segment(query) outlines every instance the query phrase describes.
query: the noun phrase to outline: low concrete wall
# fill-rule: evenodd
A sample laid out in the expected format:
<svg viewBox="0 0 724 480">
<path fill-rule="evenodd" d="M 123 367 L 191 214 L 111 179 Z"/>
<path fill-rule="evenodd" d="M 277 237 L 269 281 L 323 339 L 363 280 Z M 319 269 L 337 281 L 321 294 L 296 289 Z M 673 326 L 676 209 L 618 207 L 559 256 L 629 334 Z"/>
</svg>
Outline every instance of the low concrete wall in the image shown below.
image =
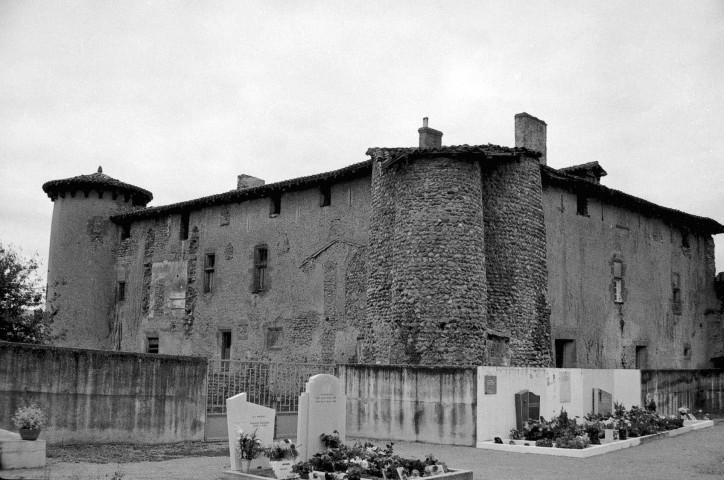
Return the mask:
<svg viewBox="0 0 724 480">
<path fill-rule="evenodd" d="M 497 436 L 504 438 L 508 437 L 510 430 L 516 427 L 515 394 L 525 389 L 540 396 L 540 415 L 548 420 L 557 415 L 564 409 L 570 417 L 583 417 L 592 411 L 592 388 L 600 388 L 612 394 L 614 401 L 624 404 L 627 408 L 640 404 L 640 371 L 636 370 L 606 369 L 608 370 L 543 368 L 491 367 L 478 367 L 478 391 L 477 436 L 479 442 L 490 440 Z M 486 376 L 495 384 L 495 393 L 485 393 Z"/>
<path fill-rule="evenodd" d="M 476 368 L 400 366 L 365 365 L 347 365 L 339 367 L 339 376 L 344 383 L 347 400 L 347 436 L 389 440 L 396 440 L 472 446 L 476 445 L 476 405 L 477 385 Z"/>
<path fill-rule="evenodd" d="M 10 419 L 24 395 L 34 399 L 49 413 L 49 424 L 42 430 L 41 437 L 49 443 L 165 443 L 192 440 L 203 440 L 206 404 L 206 359 L 202 358 L 100 351 L 29 345 L 0 342 L 0 428 L 15 430 Z"/>
<path fill-rule="evenodd" d="M 724 369 L 705 369 L 703 370 L 643 370 L 641 378 L 641 395 L 644 400 L 647 394 L 651 394 L 657 405 L 657 411 L 665 415 L 677 415 L 679 407 L 687 407 L 694 413 L 700 409 L 707 413 L 724 414 Z"/>
</svg>

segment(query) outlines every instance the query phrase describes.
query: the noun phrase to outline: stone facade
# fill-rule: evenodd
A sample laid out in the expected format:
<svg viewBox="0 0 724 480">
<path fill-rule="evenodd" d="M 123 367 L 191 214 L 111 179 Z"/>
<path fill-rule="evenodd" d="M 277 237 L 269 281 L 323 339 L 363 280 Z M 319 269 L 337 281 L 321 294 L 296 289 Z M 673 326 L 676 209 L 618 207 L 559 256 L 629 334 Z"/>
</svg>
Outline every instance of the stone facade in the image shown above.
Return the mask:
<svg viewBox="0 0 724 480">
<path fill-rule="evenodd" d="M 55 202 L 49 268 L 49 303 L 58 310 L 58 328 L 66 331 L 65 345 L 137 352 L 153 351 L 218 358 L 313 362 L 607 367 L 700 368 L 711 366 L 724 351 L 721 342 L 721 304 L 715 293 L 712 234 L 724 232 L 720 223 L 658 206 L 599 184 L 605 171 L 595 162 L 557 170 L 543 164 L 546 123 L 526 114 L 516 115 L 516 148 L 489 145 L 442 147 L 442 132 L 422 126 L 419 148 L 374 148 L 367 151 L 371 159 L 333 172 L 271 184 L 240 174 L 234 191 L 172 205 L 146 208 L 151 193 L 100 174 L 50 182 L 43 187 Z"/>
</svg>

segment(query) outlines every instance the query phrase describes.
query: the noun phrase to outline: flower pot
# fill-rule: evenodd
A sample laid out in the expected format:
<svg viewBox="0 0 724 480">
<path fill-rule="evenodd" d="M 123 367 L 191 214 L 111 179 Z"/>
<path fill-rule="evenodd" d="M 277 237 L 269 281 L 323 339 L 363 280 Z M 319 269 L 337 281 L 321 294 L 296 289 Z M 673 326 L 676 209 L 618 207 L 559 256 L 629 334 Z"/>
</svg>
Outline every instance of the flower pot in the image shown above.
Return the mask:
<svg viewBox="0 0 724 480">
<path fill-rule="evenodd" d="M 600 440 L 601 444 L 605 444 L 612 443 L 615 439 L 614 429 L 610 428 L 612 429 L 604 429 L 604 437 Z"/>
<path fill-rule="evenodd" d="M 242 458 L 239 462 L 239 467 L 241 472 L 244 473 L 248 473 L 250 469 L 251 460 Z"/>
<path fill-rule="evenodd" d="M 295 461 L 290 459 L 279 461 L 269 461 L 270 466 L 272 469 L 276 478 L 279 479 L 285 479 L 289 478 L 294 477 L 292 470 Z"/>
<path fill-rule="evenodd" d="M 32 429 L 22 428 L 18 430 L 22 440 L 35 441 L 38 437 L 40 432 L 40 428 Z"/>
<path fill-rule="evenodd" d="M 627 429 L 619 429 L 619 440 L 626 440 L 628 437 L 628 433 Z"/>
</svg>

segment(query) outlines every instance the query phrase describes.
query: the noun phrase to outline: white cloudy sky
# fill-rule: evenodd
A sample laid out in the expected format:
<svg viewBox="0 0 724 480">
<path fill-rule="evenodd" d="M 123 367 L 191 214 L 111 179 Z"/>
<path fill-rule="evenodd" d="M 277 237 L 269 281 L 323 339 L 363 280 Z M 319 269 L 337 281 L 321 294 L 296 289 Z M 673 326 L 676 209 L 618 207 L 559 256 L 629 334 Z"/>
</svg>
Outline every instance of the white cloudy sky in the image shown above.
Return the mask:
<svg viewBox="0 0 724 480">
<path fill-rule="evenodd" d="M 660 204 L 724 222 L 724 86 L 724 1 L 426 1 L 283 1 L 209 2 L 25 1 L 1 0 L 0 5 L 0 242 L 20 246 L 27 255 L 37 251 L 46 263 L 52 204 L 40 189 L 44 181 L 94 172 L 99 164 L 108 175 L 153 191 L 156 206 L 234 189 L 236 174 L 246 173 L 272 181 L 326 171 L 364 160 L 370 146 L 414 146 L 422 116 L 430 116 L 430 126 L 444 131 L 443 144 L 513 144 L 513 115 L 524 110 L 548 122 L 548 164 L 557 167 L 598 160 L 609 173 L 603 183 Z M 718 270 L 724 270 L 724 240 L 717 239 Z"/>
</svg>

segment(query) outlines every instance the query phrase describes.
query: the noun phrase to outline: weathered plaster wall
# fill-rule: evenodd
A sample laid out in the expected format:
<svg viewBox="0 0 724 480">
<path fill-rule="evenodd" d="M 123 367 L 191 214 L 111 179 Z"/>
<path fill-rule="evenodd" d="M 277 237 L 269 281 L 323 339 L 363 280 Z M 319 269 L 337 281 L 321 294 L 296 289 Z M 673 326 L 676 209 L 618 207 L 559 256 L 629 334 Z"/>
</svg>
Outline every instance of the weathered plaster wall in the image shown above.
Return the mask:
<svg viewBox="0 0 724 480">
<path fill-rule="evenodd" d="M 48 271 L 48 310 L 57 310 L 53 327 L 55 334 L 65 333 L 65 337 L 56 342 L 60 346 L 83 346 L 89 348 L 111 348 L 110 339 L 112 332 L 112 324 L 109 320 L 114 305 L 115 291 L 113 276 L 115 265 L 114 247 L 119 239 L 119 228 L 108 219 L 111 215 L 131 210 L 131 203 L 120 194 L 115 200 L 108 191 L 100 198 L 97 190 L 90 190 L 87 197 L 80 191 L 66 194 L 55 199 L 52 219 Z"/>
<path fill-rule="evenodd" d="M 375 233 L 370 246 L 371 264 L 368 293 L 369 303 L 367 353 L 365 360 L 396 364 L 477 364 L 485 360 L 486 281 L 480 167 L 477 161 L 441 157 L 401 162 L 387 169 L 375 166 L 373 176 L 384 177 L 373 180 L 373 208 L 383 209 L 373 216 L 371 226 Z"/>
<path fill-rule="evenodd" d="M 509 352 L 502 355 L 505 365 L 552 366 L 551 353 L 549 307 L 546 297 L 547 284 L 546 227 L 542 202 L 542 189 L 539 163 L 536 159 L 522 156 L 507 161 L 487 162 L 483 165 L 482 178 L 485 225 L 485 256 L 487 260 L 488 304 L 488 326 L 500 335 L 509 338 Z"/>
<path fill-rule="evenodd" d="M 707 310 L 716 306 L 713 287 L 714 275 L 713 242 L 710 235 L 689 234 L 689 248 L 682 247 L 682 230 L 658 219 L 588 198 L 588 216 L 578 215 L 576 194 L 558 188 L 546 187 L 544 194 L 548 264 L 548 285 L 553 339 L 575 339 L 576 366 L 591 368 L 635 368 L 636 346 L 645 346 L 648 358 L 645 368 L 706 368 L 709 364 L 708 338 L 715 327 L 716 315 L 707 314 Z M 619 259 L 623 265 L 623 303 L 614 303 L 613 280 L 613 259 Z M 679 273 L 681 288 L 681 313 L 677 314 L 673 306 L 672 273 Z"/>
<path fill-rule="evenodd" d="M 0 342 L 0 429 L 16 430 L 11 421 L 12 414 L 24 398 L 37 401 L 48 415 L 49 423 L 42 429 L 40 438 L 50 443 L 165 443 L 196 440 L 203 440 L 206 405 L 206 359 L 111 352 L 30 345 Z"/>
<path fill-rule="evenodd" d="M 365 265 L 369 209 L 369 177 L 333 184 L 331 206 L 320 207 L 320 193 L 318 187 L 282 194 L 280 215 L 270 216 L 270 198 L 261 198 L 240 203 L 210 207 L 190 211 L 188 240 L 179 240 L 181 214 L 133 223 L 131 238 L 123 241 L 118 250 L 117 279 L 126 279 L 127 299 L 115 307 L 122 332 L 121 349 L 145 352 L 147 336 L 158 336 L 162 353 L 219 357 L 222 330 L 232 333 L 232 358 L 263 360 L 346 362 L 354 359 L 358 336 L 362 330 L 366 300 Z M 268 249 L 267 289 L 253 294 L 255 246 L 266 245 Z M 215 254 L 214 284 L 212 292 L 203 292 L 204 264 L 206 254 Z M 268 328 L 281 329 L 278 342 L 269 345 Z"/>
<path fill-rule="evenodd" d="M 347 401 L 347 435 L 356 437 L 474 446 L 476 439 L 476 412 L 477 378 L 475 368 L 362 365 L 347 365 L 339 367 L 339 377 L 344 382 Z"/>
</svg>

